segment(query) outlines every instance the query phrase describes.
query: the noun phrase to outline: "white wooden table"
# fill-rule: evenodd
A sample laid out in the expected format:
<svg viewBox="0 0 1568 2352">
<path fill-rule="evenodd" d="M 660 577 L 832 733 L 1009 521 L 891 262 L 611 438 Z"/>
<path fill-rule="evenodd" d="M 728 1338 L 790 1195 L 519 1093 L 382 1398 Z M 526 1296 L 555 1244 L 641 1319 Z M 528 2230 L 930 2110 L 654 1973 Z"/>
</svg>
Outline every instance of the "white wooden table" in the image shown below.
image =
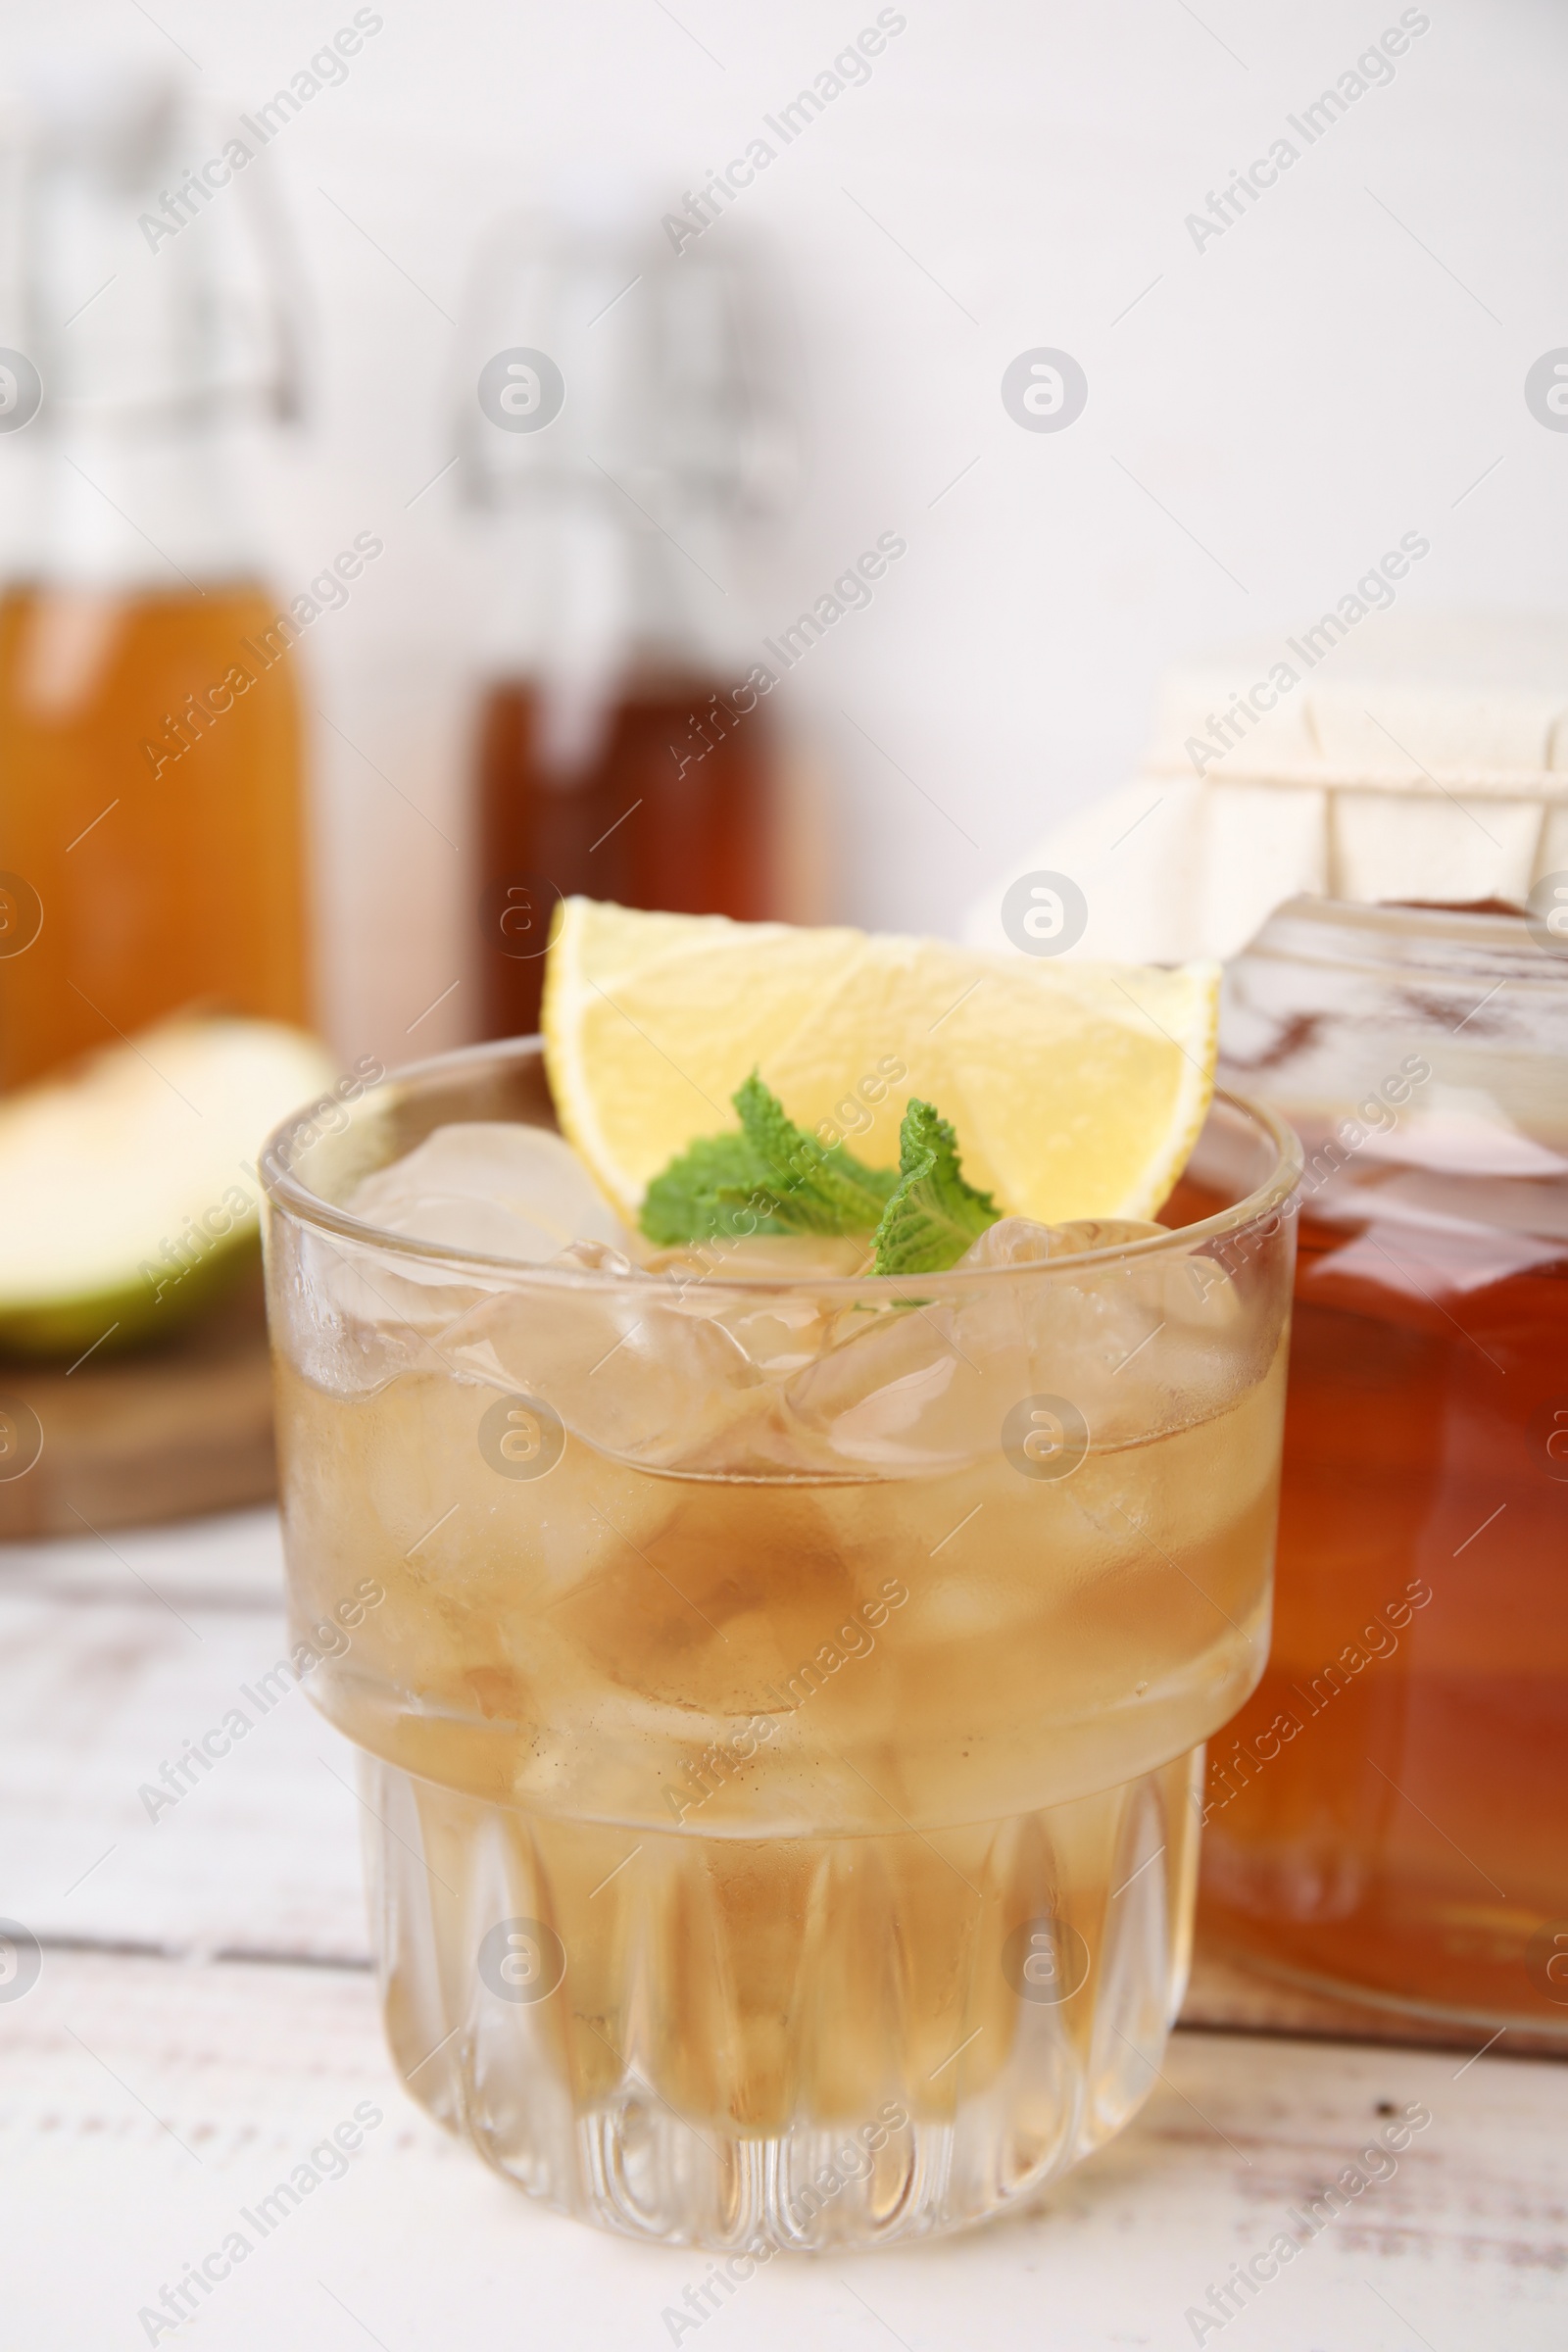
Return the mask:
<svg viewBox="0 0 1568 2352">
<path fill-rule="evenodd" d="M 703 2352 L 812 2344 L 813 2352 L 970 2352 L 971 2346 L 1178 2349 L 1224 2339 L 1225 2352 L 1563 2352 L 1568 2345 L 1568 2071 L 1550 2061 L 1229 2033 L 1178 2033 L 1159 2087 L 1133 2127 L 1022 2217 L 966 2237 L 868 2258 L 777 2260 L 700 2321 L 703 2255 L 641 2249 L 538 2211 L 429 2122 L 399 2089 L 381 2046 L 360 1888 L 359 1813 L 350 1752 L 296 1690 L 181 1800 L 152 1820 L 137 1793 L 281 1651 L 281 1572 L 275 1520 L 261 1512 L 162 1531 L 0 1552 L 0 1910 L 40 1938 L 40 1973 L 22 1997 L 0 1997 L 0 2352 L 113 2352 L 154 2341 L 303 2352 L 464 2346 L 653 2348 L 703 2336 Z M 1434 2119 L 1383 2180 L 1224 2324 L 1200 2328 L 1189 2315 L 1354 2158 L 1388 2113 L 1419 2100 Z M 381 2115 L 357 2153 L 223 2278 L 174 2333 L 139 2317 L 236 2228 L 237 2217 L 366 2103 Z"/>
</svg>

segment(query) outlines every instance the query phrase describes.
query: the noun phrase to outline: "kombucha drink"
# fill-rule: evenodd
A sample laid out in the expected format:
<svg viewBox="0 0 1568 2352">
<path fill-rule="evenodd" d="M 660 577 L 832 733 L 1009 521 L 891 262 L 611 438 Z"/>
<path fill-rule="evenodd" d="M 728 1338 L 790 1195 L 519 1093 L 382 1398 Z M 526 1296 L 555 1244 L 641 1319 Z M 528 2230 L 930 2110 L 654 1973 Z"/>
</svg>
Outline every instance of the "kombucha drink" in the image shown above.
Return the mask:
<svg viewBox="0 0 1568 2352">
<path fill-rule="evenodd" d="M 1250 1691 L 1267 1651 L 1291 1227 L 1256 1216 L 1229 1273 L 1179 1233 L 1138 1226 L 1147 1254 L 1027 1264 L 1004 1259 L 906 1282 L 843 1279 L 815 1242 L 739 1244 L 717 1267 L 627 1263 L 599 1239 L 509 1275 L 317 1226 L 304 1195 L 273 1192 L 270 1277 L 295 1662 L 318 1706 L 365 1751 L 388 2036 L 413 2092 L 536 2196 L 643 2237 L 725 2244 L 858 2244 L 981 2219 L 1102 2142 L 1148 2094 L 1185 1978 L 1202 1741 Z M 525 1138 L 529 1130 L 460 1124 L 467 1109 L 541 1113 L 532 1046 L 432 1063 L 326 1148 L 383 1188 L 415 1137 Z M 1268 1177 L 1279 1149 L 1232 1105 L 1231 1157 Z M 580 1176 L 588 1233 L 609 1213 Z M 383 1189 L 370 1221 L 403 1213 Z"/>
<path fill-rule="evenodd" d="M 275 609 L 258 586 L 214 584 L 203 593 L 63 585 L 14 590 L 0 602 L 0 870 L 20 875 L 41 902 L 42 926 L 24 952 L 0 958 L 0 1087 L 11 1087 L 189 1004 L 301 1024 L 308 1020 L 300 719 L 293 666 L 274 628 Z"/>
<path fill-rule="evenodd" d="M 524 1037 L 537 1031 L 551 916 L 563 898 L 579 894 L 636 909 L 817 920 L 819 837 L 814 808 L 764 700 L 777 680 L 758 651 L 761 619 L 747 617 L 758 522 L 784 483 L 790 444 L 770 274 L 744 245 L 677 256 L 631 212 L 599 202 L 513 218 L 481 249 L 469 297 L 476 359 L 529 377 L 533 405 L 464 382 L 455 427 L 472 460 L 464 478 L 487 520 L 497 564 L 478 659 L 485 683 L 477 723 L 476 932 L 481 1038 Z M 547 392 L 531 362 L 546 353 L 559 385 Z"/>
<path fill-rule="evenodd" d="M 13 227 L 8 336 L 29 378 L 6 418 L 7 525 L 0 569 L 0 1089 L 9 1089 L 185 1007 L 301 1022 L 308 1019 L 300 719 L 293 664 L 281 640 L 299 632 L 262 588 L 268 565 L 247 514 L 263 421 L 297 414 L 290 289 L 269 202 L 218 201 L 171 243 L 127 236 L 127 224 L 162 216 L 192 155 L 216 152 L 206 104 L 178 74 L 97 73 L 82 65 L 40 81 L 0 129 Z"/>
<path fill-rule="evenodd" d="M 1503 905 L 1366 906 L 1301 900 L 1283 906 L 1230 972 L 1221 1030 L 1234 1080 L 1264 1092 L 1302 1133 L 1305 1157 L 1284 1460 L 1274 1648 L 1259 1690 L 1210 1750 L 1200 1931 L 1220 1948 L 1322 1989 L 1446 2019 L 1568 2037 L 1568 962 L 1545 926 Z"/>
<path fill-rule="evenodd" d="M 1568 1239 L 1511 1251 L 1528 1262 L 1486 1283 L 1453 1236 L 1369 1220 L 1358 1234 L 1303 1217 L 1299 1236 L 1273 1652 L 1258 1690 L 1212 1750 L 1206 1795 L 1204 1928 L 1236 1950 L 1281 1964 L 1314 1983 L 1434 2010 L 1568 2032 L 1568 1985 L 1548 1978 L 1550 1927 L 1568 1918 Z"/>
<path fill-rule="evenodd" d="M 774 842 L 776 751 L 767 713 L 756 707 L 739 713 L 727 695 L 723 718 L 711 716 L 715 696 L 699 678 L 628 683 L 607 712 L 601 746 L 581 769 L 564 774 L 553 766 L 542 745 L 541 696 L 526 682 L 495 684 L 484 705 L 479 749 L 479 818 L 481 873 L 482 1035 L 489 1037 L 527 1035 L 537 1031 L 550 912 L 558 894 L 588 893 L 625 906 L 759 919 L 772 913 L 776 887 Z"/>
<path fill-rule="evenodd" d="M 370 1590 L 382 1593 L 339 1666 L 326 1662 L 313 1691 L 347 1736 L 407 1775 L 431 1871 L 459 1892 L 433 1925 L 441 1966 L 462 1964 L 471 1887 L 499 1835 L 512 1914 L 550 1922 L 570 1959 L 575 1991 L 551 2057 L 581 2115 L 623 2083 L 628 2050 L 650 2092 L 705 2132 L 774 2135 L 802 2116 L 823 2130 L 870 2116 L 884 2099 L 938 2125 L 1008 2084 L 1027 2009 L 1004 1974 L 1003 1945 L 1019 1921 L 1058 1910 L 1089 1949 L 1102 1946 L 1125 1878 L 1147 1863 L 1150 1925 L 1196 1856 L 1189 1755 L 1252 1672 L 1265 1636 L 1283 1360 L 1220 1413 L 1143 1446 L 1095 1451 L 1059 1486 L 1029 1484 L 1002 1456 L 918 1482 L 649 1475 L 577 1444 L 542 1486 L 498 1481 L 473 1442 L 476 1422 L 504 1392 L 417 1370 L 350 1404 L 284 1376 L 278 1437 L 295 1497 L 312 1496 L 312 1533 L 295 1604 L 302 1633 Z M 400 2049 L 423 2029 L 411 1989 L 390 2027 Z M 451 1502 L 456 1515 L 408 1559 L 409 1543 Z"/>
</svg>

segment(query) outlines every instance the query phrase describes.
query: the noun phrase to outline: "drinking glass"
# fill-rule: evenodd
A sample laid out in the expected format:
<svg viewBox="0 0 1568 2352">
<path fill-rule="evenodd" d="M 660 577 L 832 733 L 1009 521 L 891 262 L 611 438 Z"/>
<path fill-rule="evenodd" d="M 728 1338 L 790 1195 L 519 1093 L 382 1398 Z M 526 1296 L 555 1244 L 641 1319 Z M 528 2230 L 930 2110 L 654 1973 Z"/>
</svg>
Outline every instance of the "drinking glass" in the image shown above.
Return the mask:
<svg viewBox="0 0 1568 2352">
<path fill-rule="evenodd" d="M 448 1055 L 372 1089 L 326 1126 L 302 1118 L 268 1147 L 269 1274 L 293 1636 L 317 1656 L 307 1687 L 365 1756 L 374 1911 L 388 2041 L 410 2091 L 532 2196 L 640 2238 L 740 2251 L 865 2245 L 980 2221 L 1026 2196 L 1121 2127 L 1154 2081 L 1187 1973 L 1203 1741 L 1253 1690 L 1267 1654 L 1298 1150 L 1288 1127 L 1239 1099 L 1217 1098 L 1193 1163 L 1210 1213 L 1191 1223 L 993 1229 L 969 1263 L 909 1279 L 783 1271 L 766 1244 L 716 1245 L 636 1264 L 609 1248 L 610 1211 L 564 1199 L 541 1048 L 534 1040 Z M 351 1202 L 449 1126 L 477 1153 L 538 1144 L 540 1263 L 497 1252 L 460 1203 L 444 1244 L 375 1226 Z"/>
</svg>

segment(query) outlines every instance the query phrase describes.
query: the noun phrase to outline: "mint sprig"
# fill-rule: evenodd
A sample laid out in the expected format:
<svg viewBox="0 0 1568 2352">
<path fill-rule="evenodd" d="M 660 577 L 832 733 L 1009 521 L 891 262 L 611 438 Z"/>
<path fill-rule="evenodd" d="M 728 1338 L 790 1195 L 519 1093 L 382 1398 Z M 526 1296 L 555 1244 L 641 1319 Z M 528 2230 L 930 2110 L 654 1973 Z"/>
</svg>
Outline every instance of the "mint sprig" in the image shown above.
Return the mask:
<svg viewBox="0 0 1568 2352">
<path fill-rule="evenodd" d="M 767 1170 L 772 1194 L 771 1215 L 783 1231 L 840 1235 L 874 1229 L 897 1181 L 894 1171 L 868 1168 L 840 1144 L 827 1149 L 789 1119 L 782 1105 L 754 1071 L 733 1098 L 749 1143 Z"/>
<path fill-rule="evenodd" d="M 980 1235 L 1003 1215 L 991 1196 L 969 1185 L 961 1174 L 954 1128 L 926 1102 L 910 1100 L 901 1130 L 901 1176 L 875 1233 L 875 1272 L 881 1276 L 939 1272 L 954 1266 Z"/>
<path fill-rule="evenodd" d="M 640 1212 L 641 1230 L 657 1246 L 674 1246 L 751 1230 L 745 1223 L 737 1224 L 735 1210 L 728 1205 L 738 1198 L 743 1207 L 760 1173 L 754 1153 L 744 1134 L 727 1134 L 699 1140 L 672 1160 L 649 1186 Z"/>
<path fill-rule="evenodd" d="M 1003 1214 L 990 1196 L 968 1185 L 960 1172 L 955 1130 L 927 1102 L 910 1101 L 902 1125 L 900 1169 L 871 1169 L 839 1145 L 827 1148 L 796 1124 L 755 1070 L 732 1097 L 742 1130 L 695 1141 L 650 1183 L 639 1216 L 643 1233 L 662 1248 L 752 1235 L 873 1236 L 877 1275 L 940 1272 L 956 1263 L 977 1237 Z"/>
<path fill-rule="evenodd" d="M 868 1168 L 840 1145 L 828 1149 L 794 1123 L 755 1070 L 732 1098 L 743 1131 L 696 1141 L 649 1185 L 639 1219 L 645 1236 L 662 1247 L 728 1236 L 811 1233 L 832 1236 L 872 1232 L 900 1179 L 897 1171 Z"/>
</svg>

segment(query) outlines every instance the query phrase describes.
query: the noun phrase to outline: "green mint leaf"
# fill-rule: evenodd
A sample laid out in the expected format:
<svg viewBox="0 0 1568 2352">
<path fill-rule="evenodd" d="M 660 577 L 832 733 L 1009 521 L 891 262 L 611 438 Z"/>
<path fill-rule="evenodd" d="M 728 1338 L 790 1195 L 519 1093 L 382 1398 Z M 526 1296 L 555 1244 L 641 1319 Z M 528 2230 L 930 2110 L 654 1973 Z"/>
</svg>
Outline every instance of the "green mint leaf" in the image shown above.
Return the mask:
<svg viewBox="0 0 1568 2352">
<path fill-rule="evenodd" d="M 639 1219 L 644 1234 L 660 1247 L 739 1235 L 811 1233 L 836 1236 L 872 1231 L 899 1182 L 899 1171 L 867 1168 L 840 1146 L 827 1150 L 791 1120 L 755 1070 L 732 1099 L 743 1123 L 741 1133 L 701 1139 L 673 1158 L 648 1188 Z"/>
<path fill-rule="evenodd" d="M 968 1185 L 960 1171 L 954 1128 L 928 1103 L 914 1099 L 907 1105 L 901 1134 L 901 1178 L 883 1212 L 875 1234 L 875 1272 L 881 1276 L 940 1272 L 954 1266 L 977 1238 L 1003 1214 L 990 1196 Z"/>
<path fill-rule="evenodd" d="M 755 1191 L 765 1186 L 765 1173 L 745 1134 L 728 1134 L 697 1141 L 683 1153 L 676 1156 L 649 1185 L 640 1213 L 641 1230 L 660 1247 L 671 1247 L 747 1229 L 725 1219 L 736 1202 L 743 1210 Z"/>
<path fill-rule="evenodd" d="M 869 1169 L 841 1145 L 828 1149 L 794 1123 L 755 1070 L 732 1099 L 741 1117 L 747 1139 L 767 1174 L 772 1215 L 779 1230 L 840 1235 L 874 1229 L 898 1182 L 897 1171 Z"/>
</svg>

